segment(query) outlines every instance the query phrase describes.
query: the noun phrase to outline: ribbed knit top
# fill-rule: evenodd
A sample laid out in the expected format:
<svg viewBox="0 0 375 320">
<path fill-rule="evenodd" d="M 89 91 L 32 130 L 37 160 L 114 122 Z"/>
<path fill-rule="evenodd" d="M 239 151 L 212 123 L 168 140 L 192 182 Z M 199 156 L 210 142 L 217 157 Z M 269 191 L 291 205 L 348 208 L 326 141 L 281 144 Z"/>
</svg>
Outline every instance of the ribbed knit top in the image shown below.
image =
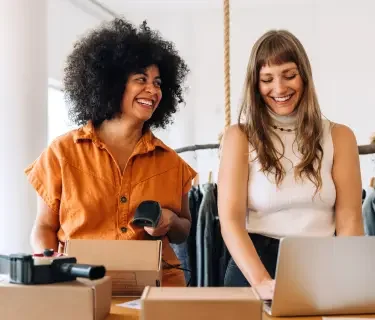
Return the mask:
<svg viewBox="0 0 375 320">
<path fill-rule="evenodd" d="M 276 238 L 280 238 L 288 236 L 332 236 L 335 230 L 334 207 L 336 196 L 336 189 L 332 178 L 333 152 L 334 151 L 329 120 L 322 120 L 324 131 L 322 139 L 322 145 L 324 152 L 321 171 L 322 181 L 322 189 L 314 197 L 315 185 L 306 178 L 302 181 L 294 178 L 294 167 L 300 162 L 301 156 L 295 143 L 295 131 L 288 132 L 270 127 L 269 131 L 274 129 L 283 142 L 285 148 L 284 155 L 280 161 L 286 172 L 286 176 L 279 187 L 276 186 L 274 175 L 266 175 L 260 171 L 261 166 L 257 160 L 249 162 L 248 207 L 246 226 L 248 232 L 257 233 Z M 269 110 L 274 125 L 286 129 L 295 129 L 296 115 L 280 116 Z M 282 152 L 281 146 L 278 140 L 274 138 L 274 143 L 277 149 Z M 255 159 L 255 154 L 250 145 L 250 159 Z"/>
</svg>

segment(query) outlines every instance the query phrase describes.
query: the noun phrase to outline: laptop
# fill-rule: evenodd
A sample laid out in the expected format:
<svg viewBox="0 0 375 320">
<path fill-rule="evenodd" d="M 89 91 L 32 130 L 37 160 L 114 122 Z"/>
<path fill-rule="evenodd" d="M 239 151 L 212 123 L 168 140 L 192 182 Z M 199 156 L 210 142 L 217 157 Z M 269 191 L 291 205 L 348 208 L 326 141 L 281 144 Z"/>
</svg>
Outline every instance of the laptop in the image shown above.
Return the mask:
<svg viewBox="0 0 375 320">
<path fill-rule="evenodd" d="M 289 237 L 281 239 L 275 277 L 275 286 L 273 299 L 264 301 L 264 311 L 272 316 L 310 316 L 360 314 L 375 314 L 375 237 L 363 236 L 359 237 Z"/>
</svg>

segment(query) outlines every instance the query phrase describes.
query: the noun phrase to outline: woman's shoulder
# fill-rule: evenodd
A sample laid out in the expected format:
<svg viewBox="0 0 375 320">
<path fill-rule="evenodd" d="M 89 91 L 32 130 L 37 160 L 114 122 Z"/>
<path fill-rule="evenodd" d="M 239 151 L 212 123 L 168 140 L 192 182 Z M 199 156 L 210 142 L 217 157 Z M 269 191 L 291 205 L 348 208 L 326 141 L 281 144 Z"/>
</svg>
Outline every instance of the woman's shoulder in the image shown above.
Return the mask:
<svg viewBox="0 0 375 320">
<path fill-rule="evenodd" d="M 155 136 L 153 136 L 153 144 L 157 147 L 159 147 L 162 151 L 162 153 L 160 157 L 159 156 L 160 160 L 164 161 L 170 164 L 180 165 L 184 165 L 190 167 L 187 163 L 179 154 L 176 150 L 171 147 L 162 140 L 159 138 Z M 155 153 L 158 154 L 160 153 Z"/>
<path fill-rule="evenodd" d="M 337 155 L 342 154 L 346 154 L 349 152 L 358 153 L 358 147 L 357 140 L 355 134 L 352 129 L 348 126 L 340 123 L 332 122 L 330 127 L 331 129 L 332 140 L 334 149 L 334 153 Z"/>
<path fill-rule="evenodd" d="M 355 135 L 353 131 L 349 126 L 339 123 L 333 122 L 328 120 L 324 120 L 329 124 L 331 131 L 333 140 L 340 141 L 347 141 L 347 142 L 355 140 Z"/>
<path fill-rule="evenodd" d="M 155 164 L 159 171 L 163 166 L 167 171 L 171 171 L 168 169 L 177 169 L 180 174 L 182 180 L 183 188 L 183 192 L 185 193 L 189 191 L 191 186 L 191 181 L 196 177 L 197 173 L 176 151 L 165 143 L 160 139 L 154 136 L 153 137 L 153 144 L 158 147 L 163 151 L 154 153 L 157 159 L 158 159 Z M 171 180 L 175 182 L 180 181 L 179 179 L 175 179 L 175 175 Z"/>
<path fill-rule="evenodd" d="M 57 153 L 63 152 L 69 150 L 73 150 L 74 147 L 81 138 L 85 138 L 83 136 L 83 130 L 80 126 L 80 128 L 76 128 L 72 129 L 53 138 L 49 144 L 47 148 L 52 150 Z"/>
<path fill-rule="evenodd" d="M 248 146 L 248 140 L 245 129 L 246 128 L 244 124 L 233 124 L 226 128 L 223 135 L 222 144 L 229 144 L 234 143 Z"/>
<path fill-rule="evenodd" d="M 244 124 L 234 124 L 225 129 L 225 130 L 221 140 L 220 147 L 220 158 L 224 163 L 233 162 L 237 164 L 242 163 L 247 164 L 249 157 L 249 143 Z"/>
<path fill-rule="evenodd" d="M 349 126 L 339 123 L 333 121 L 328 119 L 329 118 L 322 118 L 323 129 L 324 128 L 325 128 L 329 129 L 332 134 L 337 136 L 342 134 L 347 135 L 354 135 L 353 131 Z"/>
<path fill-rule="evenodd" d="M 62 161 L 67 158 L 68 153 L 74 154 L 75 150 L 73 149 L 74 143 L 74 137 L 76 129 L 67 132 L 58 136 L 54 137 L 37 158 L 24 169 L 25 173 L 31 176 L 38 176 L 38 179 L 42 179 L 42 177 L 45 173 L 46 169 L 52 171 L 58 176 L 60 169 Z"/>
<path fill-rule="evenodd" d="M 161 150 L 161 154 L 160 152 L 156 152 L 155 155 L 162 155 L 159 158 L 169 162 L 173 162 L 175 163 L 179 162 L 183 160 L 175 150 L 161 139 L 162 138 L 157 137 L 154 135 L 152 135 L 152 145 L 157 149 Z"/>
<path fill-rule="evenodd" d="M 355 135 L 352 129 L 348 126 L 340 123 L 334 122 L 328 119 L 324 118 L 322 121 L 323 125 L 323 128 L 324 132 L 329 133 L 332 137 L 333 143 L 339 143 L 342 141 L 350 143 L 356 140 Z"/>
</svg>

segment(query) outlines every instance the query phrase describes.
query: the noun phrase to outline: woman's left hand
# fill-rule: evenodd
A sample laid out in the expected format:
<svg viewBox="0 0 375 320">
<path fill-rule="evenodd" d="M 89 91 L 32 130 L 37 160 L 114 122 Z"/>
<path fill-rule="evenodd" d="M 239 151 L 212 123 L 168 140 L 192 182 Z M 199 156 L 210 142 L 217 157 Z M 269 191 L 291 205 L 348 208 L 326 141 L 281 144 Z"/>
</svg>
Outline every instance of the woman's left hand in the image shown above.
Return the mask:
<svg viewBox="0 0 375 320">
<path fill-rule="evenodd" d="M 166 235 L 169 231 L 171 227 L 173 217 L 175 213 L 168 209 L 163 208 L 162 211 L 160 219 L 156 228 L 146 227 L 144 227 L 144 230 L 150 235 L 156 237 L 162 236 Z"/>
<path fill-rule="evenodd" d="M 261 300 L 272 300 L 273 298 L 275 287 L 275 280 L 271 279 L 273 280 L 266 280 L 257 285 L 254 286 L 254 288 L 258 294 Z"/>
</svg>

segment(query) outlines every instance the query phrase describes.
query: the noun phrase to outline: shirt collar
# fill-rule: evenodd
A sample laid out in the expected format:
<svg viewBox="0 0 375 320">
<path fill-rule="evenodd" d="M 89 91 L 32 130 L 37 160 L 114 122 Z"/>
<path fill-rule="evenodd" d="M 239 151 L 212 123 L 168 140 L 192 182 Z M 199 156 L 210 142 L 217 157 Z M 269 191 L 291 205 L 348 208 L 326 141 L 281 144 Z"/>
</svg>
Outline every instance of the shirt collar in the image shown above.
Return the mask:
<svg viewBox="0 0 375 320">
<path fill-rule="evenodd" d="M 165 150 L 170 150 L 170 148 L 164 144 L 161 140 L 154 136 L 154 135 L 150 129 L 147 129 L 137 144 L 134 150 L 136 154 L 146 153 L 154 151 L 158 147 L 159 147 Z M 104 148 L 104 143 L 100 141 L 99 137 L 97 135 L 92 121 L 89 121 L 87 124 L 77 129 L 74 134 L 73 137 L 75 143 L 89 142 L 93 142 L 97 146 L 100 148 Z"/>
</svg>

